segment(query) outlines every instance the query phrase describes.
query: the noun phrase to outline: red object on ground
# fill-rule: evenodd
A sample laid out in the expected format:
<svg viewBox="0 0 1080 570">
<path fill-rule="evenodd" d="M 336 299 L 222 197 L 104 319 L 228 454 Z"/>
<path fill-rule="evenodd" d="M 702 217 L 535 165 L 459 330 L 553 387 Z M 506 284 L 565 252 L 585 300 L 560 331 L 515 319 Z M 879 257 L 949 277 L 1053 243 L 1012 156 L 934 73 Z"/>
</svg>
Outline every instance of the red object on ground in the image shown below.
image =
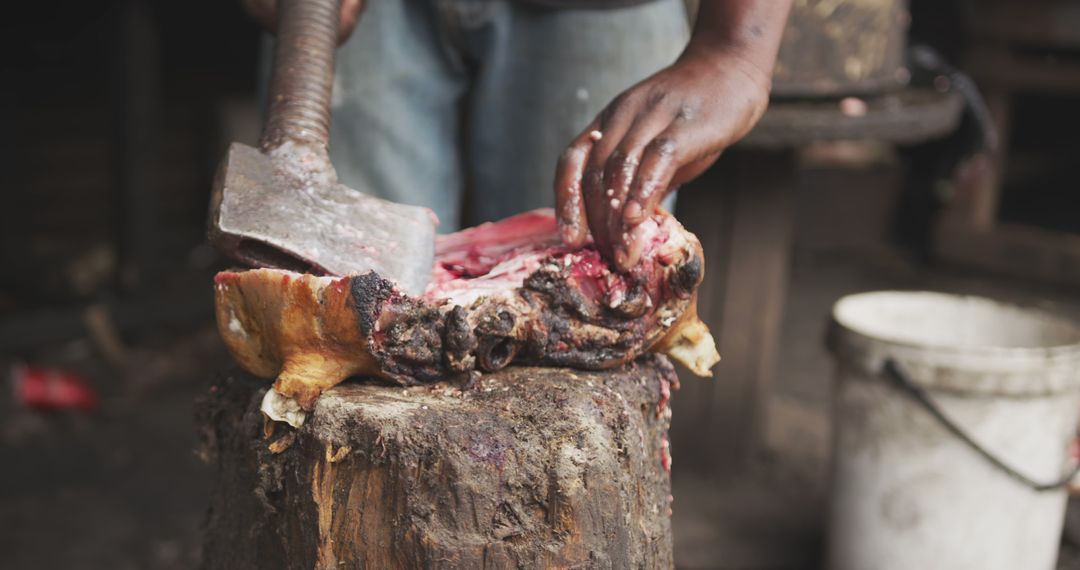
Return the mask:
<svg viewBox="0 0 1080 570">
<path fill-rule="evenodd" d="M 84 377 L 73 372 L 55 369 L 22 365 L 15 365 L 11 374 L 16 402 L 24 407 L 42 410 L 69 410 L 92 411 L 96 409 L 98 404 L 97 395 Z"/>
</svg>

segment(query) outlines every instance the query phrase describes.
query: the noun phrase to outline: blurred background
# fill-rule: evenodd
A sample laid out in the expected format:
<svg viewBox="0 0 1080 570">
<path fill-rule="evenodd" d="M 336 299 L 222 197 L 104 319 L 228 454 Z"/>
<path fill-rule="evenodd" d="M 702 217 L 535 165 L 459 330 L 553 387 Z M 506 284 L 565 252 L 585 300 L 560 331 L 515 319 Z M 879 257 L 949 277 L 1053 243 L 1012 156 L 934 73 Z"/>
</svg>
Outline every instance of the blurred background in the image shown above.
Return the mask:
<svg viewBox="0 0 1080 570">
<path fill-rule="evenodd" d="M 986 295 L 1080 318 L 1080 197 L 1074 168 L 1080 145 L 1080 5 L 1064 1 L 976 1 L 846 2 L 825 18 L 813 1 L 797 2 L 777 72 L 773 105 L 758 128 L 681 196 L 677 214 L 703 240 L 709 265 L 700 306 L 725 356 L 712 382 L 687 377 L 673 402 L 674 519 L 677 564 L 689 567 L 815 568 L 821 556 L 830 452 L 832 363 L 821 339 L 832 302 L 844 294 L 871 289 L 918 288 Z M 28 18 L 3 20 L 0 162 L 0 376 L 0 566 L 14 568 L 194 568 L 199 562 L 202 523 L 214 474 L 201 444 L 195 404 L 230 362 L 213 325 L 210 279 L 228 264 L 204 243 L 205 214 L 214 168 L 228 142 L 258 137 L 255 65 L 260 34 L 235 1 L 115 1 L 30 3 Z M 1080 506 L 1066 523 L 1059 568 L 1080 568 Z"/>
</svg>

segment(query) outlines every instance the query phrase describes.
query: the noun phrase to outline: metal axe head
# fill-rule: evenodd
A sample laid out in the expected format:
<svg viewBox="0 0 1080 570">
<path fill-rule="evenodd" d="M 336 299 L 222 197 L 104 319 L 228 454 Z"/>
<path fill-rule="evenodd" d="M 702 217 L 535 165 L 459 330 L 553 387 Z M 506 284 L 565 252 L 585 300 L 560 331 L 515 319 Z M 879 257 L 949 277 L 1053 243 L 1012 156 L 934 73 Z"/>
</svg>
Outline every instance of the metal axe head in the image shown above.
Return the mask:
<svg viewBox="0 0 1080 570">
<path fill-rule="evenodd" d="M 248 264 L 324 274 L 343 275 L 372 271 L 395 282 L 408 294 L 420 295 L 430 279 L 434 253 L 436 217 L 429 209 L 389 202 L 349 188 L 339 183 L 323 152 L 314 147 L 285 144 L 267 153 L 240 143 L 232 143 L 215 177 L 210 215 L 210 240 L 228 256 Z"/>
<path fill-rule="evenodd" d="M 337 275 L 374 271 L 395 282 L 407 293 L 418 295 L 424 291 L 433 265 L 436 219 L 429 209 L 392 203 L 356 191 L 339 184 L 327 152 L 329 135 L 334 59 L 338 36 L 339 0 L 277 0 L 278 23 L 268 101 L 269 107 L 259 150 L 236 142 L 229 148 L 215 179 L 210 215 L 210 239 L 220 250 L 240 261 L 257 265 Z"/>
</svg>

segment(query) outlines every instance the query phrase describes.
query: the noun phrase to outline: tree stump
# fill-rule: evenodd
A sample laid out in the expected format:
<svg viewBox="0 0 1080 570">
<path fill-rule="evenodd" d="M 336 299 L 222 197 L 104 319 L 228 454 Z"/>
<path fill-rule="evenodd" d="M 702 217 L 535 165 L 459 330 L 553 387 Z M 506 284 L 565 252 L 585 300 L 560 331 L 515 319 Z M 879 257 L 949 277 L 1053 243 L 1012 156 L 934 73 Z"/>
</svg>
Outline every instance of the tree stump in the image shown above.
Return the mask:
<svg viewBox="0 0 1080 570">
<path fill-rule="evenodd" d="M 218 480 L 207 521 L 203 566 L 210 569 L 275 568 L 672 568 L 668 434 L 670 419 L 667 402 L 674 371 L 665 358 L 649 356 L 623 368 L 600 373 L 516 366 L 475 379 L 470 387 L 447 384 L 407 388 L 349 382 L 324 393 L 301 429 L 266 423 L 258 408 L 268 383 L 237 373 L 213 388 L 203 411 L 203 431 L 218 464 Z"/>
</svg>

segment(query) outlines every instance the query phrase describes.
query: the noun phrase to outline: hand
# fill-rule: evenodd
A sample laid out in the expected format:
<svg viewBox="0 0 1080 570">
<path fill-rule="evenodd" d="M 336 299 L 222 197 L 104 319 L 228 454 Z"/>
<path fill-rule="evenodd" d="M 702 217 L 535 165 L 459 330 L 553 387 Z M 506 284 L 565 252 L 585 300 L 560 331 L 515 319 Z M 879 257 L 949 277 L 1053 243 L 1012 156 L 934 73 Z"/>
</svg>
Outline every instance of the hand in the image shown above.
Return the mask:
<svg viewBox="0 0 1080 570">
<path fill-rule="evenodd" d="M 278 0 L 240 0 L 243 7 L 256 22 L 266 30 L 272 33 L 276 31 L 277 17 L 276 8 Z M 339 45 L 345 42 L 354 30 L 364 6 L 364 0 L 341 0 L 340 8 L 338 41 Z"/>
<path fill-rule="evenodd" d="M 693 44 L 676 63 L 648 78 L 621 94 L 571 143 L 559 160 L 555 183 L 557 210 L 563 240 L 569 245 L 582 246 L 589 230 L 599 250 L 622 270 L 628 270 L 638 262 L 644 245 L 636 228 L 654 212 L 664 197 L 679 185 L 699 175 L 716 160 L 723 150 L 744 136 L 760 118 L 767 105 L 772 75 L 732 50 L 694 49 Z"/>
</svg>

